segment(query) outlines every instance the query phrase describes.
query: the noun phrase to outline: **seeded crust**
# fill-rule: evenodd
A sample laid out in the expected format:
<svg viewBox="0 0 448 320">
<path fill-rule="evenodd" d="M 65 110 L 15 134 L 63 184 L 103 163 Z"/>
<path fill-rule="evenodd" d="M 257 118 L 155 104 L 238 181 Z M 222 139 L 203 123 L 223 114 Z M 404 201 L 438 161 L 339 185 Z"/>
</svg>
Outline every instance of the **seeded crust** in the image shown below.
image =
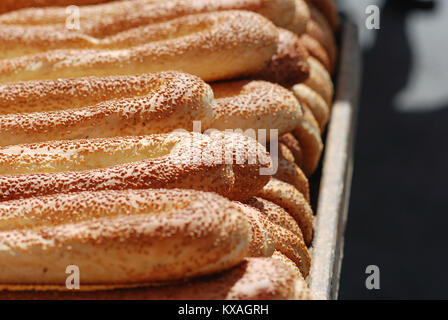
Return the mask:
<svg viewBox="0 0 448 320">
<path fill-rule="evenodd" d="M 80 7 L 80 28 L 83 33 L 97 37 L 103 37 L 144 25 L 158 23 L 183 16 L 200 13 L 229 10 L 243 10 L 252 11 L 262 15 L 280 27 L 288 26 L 295 18 L 295 0 L 229 0 L 225 1 L 207 0 L 167 0 L 161 1 L 147 0 L 145 1 L 123 1 L 93 6 Z M 30 8 L 7 14 L 0 17 L 0 23 L 16 25 L 58 25 L 63 27 L 67 18 L 66 8 L 48 8 L 40 9 Z"/>
<path fill-rule="evenodd" d="M 320 42 L 308 34 L 306 33 L 299 38 L 304 46 L 312 57 L 316 59 L 324 66 L 326 70 L 330 70 L 331 69 L 331 65 L 330 58 L 327 52 Z"/>
<path fill-rule="evenodd" d="M 304 158 L 302 147 L 301 149 L 300 142 L 291 134 L 293 133 L 286 133 L 279 138 L 279 142 L 285 145 L 286 145 L 293 155 L 294 158 L 294 162 L 300 167 L 302 166 L 303 156 Z"/>
<path fill-rule="evenodd" d="M 60 141 L 36 144 L 13 146 L 0 149 L 0 164 L 2 174 L 0 178 L 0 201 L 20 199 L 49 194 L 84 191 L 135 189 L 150 188 L 181 188 L 215 192 L 233 199 L 246 199 L 256 194 L 269 181 L 269 176 L 260 174 L 260 170 L 271 165 L 269 155 L 264 147 L 251 138 L 237 134 L 223 134 L 210 137 L 201 134 L 189 133 L 175 133 L 140 137 L 122 137 L 101 139 Z"/>
<path fill-rule="evenodd" d="M 215 194 L 184 190 L 135 190 L 88 192 L 34 198 L 0 203 L 0 256 L 2 263 L 0 267 L 0 279 L 3 289 L 17 285 L 66 285 L 66 267 L 73 264 L 79 267 L 82 284 L 90 285 L 101 284 L 132 284 L 144 282 L 158 283 L 218 272 L 239 264 L 247 254 L 250 237 L 250 227 L 243 211 L 226 199 Z"/>
<path fill-rule="evenodd" d="M 329 69 L 327 69 L 330 73 L 334 73 L 337 60 L 337 48 L 333 32 L 328 22 L 321 12 L 313 5 L 310 5 L 311 19 L 307 25 L 307 32 L 310 36 L 318 41 L 325 49 L 328 55 L 330 64 Z"/>
<path fill-rule="evenodd" d="M 64 79 L 13 83 L 0 85 L 0 137 L 0 146 L 53 140 L 106 137 L 147 134 L 169 132 L 178 129 L 193 130 L 193 120 L 202 121 L 205 127 L 212 120 L 213 92 L 209 86 L 197 77 L 177 72 L 166 72 L 157 74 L 149 74 L 138 76 L 124 76 L 97 78 Z"/>
<path fill-rule="evenodd" d="M 171 70 L 177 70 L 196 75 L 207 81 L 213 81 L 244 76 L 260 71 L 270 59 L 277 49 L 278 31 L 270 21 L 260 15 L 245 11 L 225 11 L 181 17 L 172 21 L 143 27 L 152 30 L 152 40 L 144 44 L 115 50 L 107 49 L 59 49 L 0 61 L 0 82 L 7 82 L 78 77 L 87 76 L 130 75 Z M 167 24 L 175 27 L 174 38 L 163 36 L 159 41 L 156 34 L 166 32 Z M 134 30 L 130 30 L 127 34 L 132 33 L 135 41 L 142 35 Z M 121 35 L 116 35 L 118 42 Z"/>
<path fill-rule="evenodd" d="M 294 162 L 294 156 L 287 146 L 280 141 L 279 142 L 279 157 L 284 159 L 290 162 Z"/>
<path fill-rule="evenodd" d="M 339 28 L 340 24 L 339 13 L 338 15 L 337 7 L 334 1 L 335 0 L 307 0 L 308 3 L 313 4 L 321 11 L 328 21 L 331 26 L 333 30 L 333 32 L 337 32 Z"/>
<path fill-rule="evenodd" d="M 95 105 L 107 101 L 116 102 L 129 98 L 139 98 L 147 96 L 152 97 L 155 108 L 159 109 L 166 104 L 171 107 L 181 103 L 187 104 L 194 111 L 203 105 L 208 103 L 207 108 L 203 113 L 211 113 L 211 102 L 213 95 L 211 88 L 198 77 L 175 71 L 168 71 L 159 73 L 133 76 L 86 77 L 70 79 L 42 80 L 4 84 L 0 84 L 0 114 L 19 113 L 29 113 L 47 111 L 56 111 L 79 108 Z M 188 113 L 188 110 L 181 110 L 182 113 Z"/>
<path fill-rule="evenodd" d="M 311 292 L 308 287 L 308 285 L 302 275 L 299 269 L 294 262 L 287 257 L 279 251 L 276 250 L 272 256 L 272 258 L 281 262 L 289 268 L 298 275 L 298 277 L 302 280 L 297 282 L 297 287 L 298 287 L 297 291 L 301 293 L 298 299 L 299 300 L 312 300 L 312 296 Z"/>
<path fill-rule="evenodd" d="M 66 291 L 24 291 L 18 292 L 0 291 L 0 299 L 102 299 L 122 300 L 126 299 L 133 300 L 275 300 L 287 300 L 310 299 L 309 291 L 302 280 L 290 266 L 274 258 L 247 258 L 243 263 L 227 271 L 210 276 L 198 278 L 183 284 L 158 287 L 147 287 L 94 292 Z"/>
<path fill-rule="evenodd" d="M 266 223 L 266 219 L 259 217 L 259 213 L 255 209 L 238 202 L 234 203 L 244 212 L 247 219 L 251 228 L 251 238 L 249 246 L 249 257 L 270 257 L 273 253 L 276 248 L 277 241 L 278 241 L 275 237 L 279 235 L 272 234 L 272 228 Z"/>
<path fill-rule="evenodd" d="M 317 168 L 323 151 L 324 145 L 320 134 L 319 125 L 312 113 L 306 104 L 303 104 L 304 116 L 302 120 L 297 127 L 297 128 L 292 131 L 293 134 L 300 143 L 301 148 L 303 152 L 302 162 L 300 167 L 308 178 L 311 176 Z"/>
<path fill-rule="evenodd" d="M 310 68 L 307 59 L 309 55 L 307 50 L 300 40 L 298 36 L 286 29 L 278 28 L 279 34 L 279 39 L 277 51 L 265 69 L 252 77 L 255 79 L 261 79 L 280 84 L 284 86 L 290 86 L 296 83 L 304 82 L 309 76 Z"/>
<path fill-rule="evenodd" d="M 2 0 L 0 3 L 0 14 L 11 11 L 29 7 L 37 7 L 58 6 L 81 5 L 86 5 L 106 2 L 112 0 Z"/>
<path fill-rule="evenodd" d="M 295 163 L 294 158 L 291 152 L 286 145 L 280 143 L 279 146 L 278 169 L 274 176 L 277 179 L 288 183 L 294 186 L 298 191 L 302 193 L 306 200 L 309 202 L 310 197 L 309 188 L 309 183 L 307 178 L 299 166 Z"/>
<path fill-rule="evenodd" d="M 308 190 L 306 181 L 306 177 L 310 177 L 317 167 L 318 166 L 323 149 L 323 142 L 321 137 L 319 134 L 318 125 L 307 105 L 303 103 L 304 112 L 304 116 L 299 126 L 291 133 L 281 136 L 279 140 L 280 145 L 285 145 L 287 148 L 287 152 L 283 152 L 285 148 L 282 148 L 282 156 L 288 160 L 289 164 L 286 165 L 287 172 L 294 170 L 296 171 L 296 167 L 291 165 L 290 163 L 295 163 L 299 167 L 299 171 L 293 174 L 301 178 L 296 180 L 302 186 L 300 190 L 309 201 Z M 293 180 L 288 181 L 279 177 L 278 178 L 293 185 Z M 285 156 L 291 153 L 291 157 L 287 157 Z M 299 143 L 298 138 L 303 141 Z"/>
<path fill-rule="evenodd" d="M 238 205 L 244 210 L 249 222 L 252 227 L 252 236 L 257 238 L 256 241 L 252 240 L 252 244 L 250 252 L 253 257 L 264 256 L 268 253 L 271 257 L 274 248 L 284 254 L 294 262 L 299 268 L 304 278 L 308 277 L 310 266 L 310 256 L 307 248 L 302 238 L 285 228 L 284 228 L 277 224 L 273 223 L 267 218 L 265 214 L 258 210 L 254 207 L 240 203 L 235 203 Z M 273 249 L 268 251 L 264 249 L 270 247 L 264 243 L 271 242 L 273 245 Z M 252 248 L 257 244 L 262 246 L 259 248 Z"/>
<path fill-rule="evenodd" d="M 106 50 L 124 50 L 143 45 L 163 41 L 167 42 L 175 40 L 182 41 L 190 41 L 188 37 L 200 33 L 204 36 L 211 37 L 207 33 L 228 18 L 224 15 L 219 16 L 214 19 L 205 14 L 199 14 L 195 15 L 178 17 L 171 20 L 154 24 L 149 24 L 140 26 L 101 38 L 85 34 L 81 31 L 72 30 L 59 26 L 50 26 L 6 25 L 0 29 L 0 41 L 3 45 L 3 49 L 0 53 L 0 59 L 11 58 L 61 49 L 72 49 L 79 50 L 83 49 Z M 255 25 L 249 23 L 249 29 Z M 252 40 L 257 41 L 257 35 Z M 190 43 L 189 46 L 194 46 L 194 43 Z M 224 21 L 223 27 L 224 29 L 226 24 Z M 244 42 L 241 38 L 239 42 Z M 243 28 L 238 26 L 240 30 Z"/>
<path fill-rule="evenodd" d="M 261 212 L 270 222 L 278 225 L 290 231 L 303 240 L 303 235 L 297 223 L 292 216 L 281 207 L 268 200 L 258 197 L 253 197 L 243 202 L 243 203 L 255 208 Z"/>
<path fill-rule="evenodd" d="M 314 113 L 315 110 L 309 106 L 309 102 L 305 104 L 305 106 L 308 110 L 308 114 L 312 109 L 314 115 L 316 119 L 318 118 Z M 311 80 L 308 85 L 315 83 L 316 81 L 320 81 L 320 79 L 316 80 L 316 78 L 314 78 L 314 83 L 313 80 Z M 322 127 L 322 121 L 320 118 L 319 125 L 320 129 L 323 130 Z M 295 131 L 296 133 L 301 130 L 300 129 L 296 129 Z M 308 29 L 310 25 L 311 24 L 308 24 Z M 299 136 L 300 136 L 300 134 L 296 135 Z M 264 201 L 269 202 L 267 201 L 263 199 Z M 318 78 L 321 76 L 320 74 Z M 304 148 L 308 150 L 310 149 Z M 289 183 L 292 181 L 288 181 Z M 266 220 L 265 218 L 263 221 Z M 310 89 L 307 87 L 306 87 L 306 88 Z M 325 95 L 325 93 L 322 94 Z M 317 96 L 321 97 L 318 95 L 317 95 Z M 290 163 L 290 161 L 287 162 Z M 278 175 L 277 178 L 279 178 Z M 277 224 L 276 227 L 278 227 Z M 277 235 L 276 239 L 278 237 Z M 285 243 L 283 242 L 282 242 L 283 244 Z M 311 33 L 310 31 L 309 33 Z M 303 86 L 305 86 L 304 84 Z M 285 160 L 284 158 L 283 160 Z M 275 253 L 274 255 L 276 255 Z M 332 97 L 332 94 L 331 95 Z M 300 101 L 300 98 L 299 99 Z M 306 121 L 305 122 L 306 124 Z M 314 125 L 313 126 L 314 128 Z M 303 128 L 302 129 L 303 131 Z"/>
<path fill-rule="evenodd" d="M 295 0 L 295 5 L 296 7 L 295 12 L 295 16 L 292 22 L 292 23 L 285 27 L 287 29 L 291 31 L 300 36 L 301 35 L 306 32 L 307 25 L 311 18 L 309 7 L 306 1 L 304 0 Z M 1 16 L 0 19 L 1 21 Z"/>
<path fill-rule="evenodd" d="M 302 104 L 305 106 L 303 108 L 304 114 L 302 119 L 310 124 L 310 126 L 311 126 L 318 131 L 319 131 L 320 126 L 309 106 L 308 106 L 306 102 Z"/>
<path fill-rule="evenodd" d="M 213 141 L 211 149 L 216 150 L 222 150 L 225 157 L 222 163 L 231 163 L 234 179 L 232 187 L 226 195 L 229 199 L 243 200 L 247 199 L 254 195 L 268 183 L 270 176 L 266 172 L 272 171 L 272 162 L 265 147 L 259 143 L 253 138 L 234 132 L 220 132 L 212 131 L 209 135 Z"/>
<path fill-rule="evenodd" d="M 321 134 L 324 131 L 329 119 L 330 112 L 330 108 L 323 98 L 313 90 L 307 86 L 303 84 L 295 84 L 291 89 L 294 93 L 296 97 L 301 103 L 305 105 L 310 109 L 318 124 Z"/>
<path fill-rule="evenodd" d="M 308 79 L 303 83 L 309 87 L 322 96 L 322 97 L 328 105 L 332 105 L 334 90 L 333 82 L 330 75 L 323 65 L 316 59 L 314 57 L 310 56 L 308 60 L 310 67 L 310 75 Z"/>
<path fill-rule="evenodd" d="M 267 129 L 265 130 L 277 129 L 279 135 L 290 131 L 296 127 L 302 116 L 302 110 L 300 104 L 290 91 L 278 85 L 264 81 L 235 81 L 212 84 L 215 97 L 213 108 L 213 120 L 210 128 L 221 130 L 230 129 L 253 130 L 256 134 L 258 129 Z M 270 131 L 267 131 L 266 140 L 270 141 Z"/>
<path fill-rule="evenodd" d="M 314 219 L 313 212 L 310 206 L 302 194 L 293 186 L 287 183 L 274 178 L 271 178 L 268 183 L 257 196 L 270 201 L 278 205 L 287 211 L 298 223 L 303 235 L 306 245 L 310 245 L 312 239 Z"/>
</svg>

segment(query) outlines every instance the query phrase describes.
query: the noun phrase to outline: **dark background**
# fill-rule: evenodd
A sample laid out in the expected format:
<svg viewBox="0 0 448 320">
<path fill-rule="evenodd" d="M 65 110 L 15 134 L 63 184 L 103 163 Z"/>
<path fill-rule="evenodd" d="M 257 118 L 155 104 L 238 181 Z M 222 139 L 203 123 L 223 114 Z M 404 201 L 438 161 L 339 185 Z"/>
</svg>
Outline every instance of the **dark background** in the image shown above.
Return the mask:
<svg viewBox="0 0 448 320">
<path fill-rule="evenodd" d="M 345 237 L 345 246 L 339 295 L 340 299 L 441 298 L 448 299 L 448 52 L 448 0 L 430 2 L 405 0 L 387 1 L 338 0 L 343 12 L 359 23 L 364 50 L 362 88 L 355 155 L 355 164 L 348 222 Z M 381 29 L 376 31 L 367 30 L 364 23 L 366 17 L 365 8 L 369 4 L 378 4 L 381 9 Z M 365 286 L 367 265 L 377 265 L 381 270 L 380 290 L 367 290 Z"/>
</svg>

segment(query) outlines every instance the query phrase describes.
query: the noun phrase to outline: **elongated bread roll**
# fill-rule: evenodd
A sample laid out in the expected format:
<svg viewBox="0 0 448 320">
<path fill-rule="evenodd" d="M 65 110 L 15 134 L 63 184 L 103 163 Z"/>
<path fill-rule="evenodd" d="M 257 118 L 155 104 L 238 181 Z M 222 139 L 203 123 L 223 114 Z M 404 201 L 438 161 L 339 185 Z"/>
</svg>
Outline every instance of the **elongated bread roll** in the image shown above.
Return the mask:
<svg viewBox="0 0 448 320">
<path fill-rule="evenodd" d="M 303 235 L 297 223 L 292 216 L 281 207 L 268 200 L 258 197 L 253 197 L 243 202 L 243 203 L 255 208 L 261 212 L 269 221 L 282 227 L 290 231 L 303 240 Z"/>
<path fill-rule="evenodd" d="M 193 130 L 193 121 L 201 121 L 206 127 L 212 118 L 213 92 L 209 86 L 197 77 L 177 72 L 166 72 L 157 74 L 147 74 L 139 76 L 121 76 L 98 78 L 63 79 L 42 81 L 23 82 L 0 85 L 0 137 L 0 146 L 54 140 L 136 135 L 169 132 L 179 129 Z"/>
<path fill-rule="evenodd" d="M 261 169 L 271 166 L 269 155 L 264 147 L 251 138 L 237 134 L 216 134 L 211 137 L 194 133 L 173 133 L 138 137 L 122 137 L 103 139 L 59 141 L 27 145 L 16 145 L 0 149 L 0 201 L 65 192 L 154 188 L 180 188 L 212 191 L 234 199 L 246 199 L 257 193 L 269 181 L 269 176 L 262 174 Z"/>
<path fill-rule="evenodd" d="M 298 283 L 298 285 L 301 289 L 297 290 L 301 292 L 301 294 L 298 300 L 312 300 L 312 295 L 305 280 L 304 280 L 300 270 L 295 263 L 279 251 L 276 250 L 272 256 L 272 258 L 281 262 L 293 271 L 298 277 L 302 279 L 303 280 Z"/>
<path fill-rule="evenodd" d="M 302 193 L 306 200 L 309 202 L 310 200 L 309 183 L 307 178 L 303 172 L 300 168 L 295 162 L 295 160 L 290 150 L 284 144 L 280 143 L 279 146 L 278 169 L 274 176 L 277 179 L 288 183 L 294 186 L 298 191 Z"/>
<path fill-rule="evenodd" d="M 309 106 L 306 104 L 308 103 L 304 103 L 303 106 L 303 120 L 309 123 L 310 127 L 311 126 L 319 132 L 320 130 L 319 131 L 320 126 Z"/>
<path fill-rule="evenodd" d="M 74 193 L 4 202 L 0 203 L 0 283 L 4 287 L 19 285 L 65 285 L 67 265 L 75 265 L 79 268 L 81 285 L 119 284 L 170 281 L 222 271 L 240 263 L 247 254 L 250 236 L 250 228 L 243 211 L 226 199 L 215 194 L 184 190 L 163 190 L 135 190 Z"/>
<path fill-rule="evenodd" d="M 253 208 L 249 209 L 245 206 L 239 203 L 235 203 L 235 205 L 239 206 L 241 210 L 245 212 L 246 217 L 251 227 L 251 240 L 249 246 L 249 257 L 270 257 L 273 253 L 276 248 L 276 242 L 279 241 L 273 237 L 277 235 L 272 234 L 271 228 L 265 223 L 265 219 L 259 218 L 257 212 L 254 212 Z"/>
<path fill-rule="evenodd" d="M 295 0 L 295 4 L 296 8 L 295 12 L 295 16 L 291 24 L 285 27 L 287 29 L 291 31 L 300 36 L 301 35 L 306 32 L 307 25 L 311 18 L 310 10 L 308 5 L 306 1 L 304 0 Z M 1 21 L 1 16 L 0 19 Z"/>
<path fill-rule="evenodd" d="M 279 157 L 284 159 L 290 162 L 294 162 L 295 160 L 293 153 L 291 151 L 287 146 L 279 141 Z"/>
<path fill-rule="evenodd" d="M 312 238 L 314 219 L 313 212 L 309 204 L 301 193 L 293 186 L 287 183 L 274 178 L 271 178 L 264 188 L 259 192 L 257 196 L 273 202 L 286 210 L 296 220 L 300 227 L 306 244 L 310 246 Z"/>
<path fill-rule="evenodd" d="M 306 300 L 311 299 L 310 293 L 303 279 L 290 266 L 275 258 L 247 258 L 243 263 L 229 270 L 210 276 L 198 278 L 182 284 L 159 287 L 147 287 L 90 292 L 76 291 L 0 291 L 0 299 L 107 299 L 120 300 L 125 299 L 138 300 L 260 300 L 289 299 L 293 300 L 302 299 Z"/>
<path fill-rule="evenodd" d="M 229 17 L 220 13 L 216 18 L 211 18 L 205 14 L 200 14 L 188 16 L 184 16 L 160 23 L 144 25 L 135 28 L 102 38 L 91 36 L 79 31 L 70 30 L 56 26 L 30 26 L 4 25 L 0 30 L 0 41 L 3 45 L 3 49 L 0 53 L 0 59 L 11 58 L 61 49 L 68 49 L 123 50 L 144 45 L 148 43 L 155 43 L 161 41 L 168 41 L 178 40 L 179 44 L 186 41 L 193 47 L 196 45 L 191 38 L 200 34 L 206 37 L 210 37 L 206 32 L 213 32 L 221 23 L 223 28 L 229 28 Z M 223 41 L 222 46 L 226 45 L 224 38 L 217 41 Z M 252 40 L 259 41 L 256 35 Z M 177 51 L 180 55 L 183 52 Z M 302 62 L 306 63 L 306 58 Z M 254 25 L 250 23 L 249 27 Z M 263 30 L 259 34 L 263 34 Z"/>
<path fill-rule="evenodd" d="M 24 8 L 33 7 L 33 8 L 38 7 L 61 6 L 78 5 L 86 5 L 107 2 L 113 0 L 2 0 L 0 3 L 0 14 L 7 12 Z"/>
<path fill-rule="evenodd" d="M 0 16 L 0 23 L 7 25 L 42 25 L 65 24 L 70 13 L 67 9 L 55 6 L 47 6 L 43 8 L 34 6 L 29 8 L 23 8 Z M 87 20 L 104 18 L 123 13 L 142 10 L 142 8 L 149 4 L 163 1 L 155 0 L 140 0 L 136 1 L 132 0 L 124 0 L 116 1 L 106 0 L 107 3 L 101 3 L 94 5 L 84 5 L 78 6 L 79 14 L 78 19 L 83 22 Z M 60 0 L 63 1 L 71 1 L 69 0 Z"/>
<path fill-rule="evenodd" d="M 171 70 L 177 70 L 196 75 L 207 81 L 226 79 L 247 75 L 260 71 L 270 59 L 277 49 L 278 31 L 270 21 L 255 13 L 242 11 L 222 11 L 181 17 L 167 22 L 140 27 L 115 36 L 112 40 L 108 38 L 104 41 L 111 41 L 126 47 L 118 49 L 101 49 L 102 41 L 98 45 L 96 40 L 84 37 L 82 41 L 75 39 L 73 43 L 77 49 L 65 49 L 67 40 L 63 36 L 60 42 L 54 39 L 48 47 L 56 46 L 62 49 L 53 50 L 0 61 L 0 82 L 9 82 L 42 79 L 71 78 L 86 76 L 130 75 Z M 146 39 L 145 44 L 139 45 L 141 38 Z M 95 49 L 81 49 L 91 47 Z M 41 46 L 42 51 L 47 49 Z"/>
<path fill-rule="evenodd" d="M 329 69 L 326 69 L 331 73 L 333 73 L 335 69 L 337 57 L 337 48 L 333 32 L 328 22 L 321 12 L 313 5 L 310 5 L 311 19 L 307 25 L 306 33 L 318 41 L 325 49 L 328 55 L 330 64 Z"/>
<path fill-rule="evenodd" d="M 319 163 L 322 153 L 324 145 L 320 134 L 319 125 L 312 113 L 310 109 L 304 104 L 303 107 L 304 115 L 298 126 L 292 132 L 299 142 L 303 153 L 303 157 L 301 162 L 300 167 L 307 176 L 310 177 L 318 167 Z"/>
<path fill-rule="evenodd" d="M 258 129 L 277 130 L 279 135 L 290 131 L 296 127 L 302 116 L 302 110 L 300 104 L 290 91 L 278 85 L 263 81 L 234 81 L 232 82 L 227 82 L 212 84 L 215 97 L 213 108 L 213 120 L 211 124 L 211 128 L 222 130 L 230 129 L 253 130 L 256 135 Z M 270 140 L 269 130 L 266 137 L 266 141 Z"/>
<path fill-rule="evenodd" d="M 279 138 L 279 142 L 285 145 L 290 151 L 293 155 L 294 159 L 294 162 L 300 167 L 302 167 L 303 158 L 304 156 L 303 151 L 300 145 L 300 142 L 296 139 L 292 133 L 286 133 Z"/>
<path fill-rule="evenodd" d="M 98 104 L 107 101 L 119 101 L 124 100 L 123 105 L 130 98 L 151 97 L 151 107 L 157 110 L 166 106 L 173 107 L 182 103 L 190 107 L 193 111 L 197 108 L 201 112 L 211 116 L 212 111 L 211 106 L 213 95 L 210 86 L 195 76 L 175 71 L 145 74 L 133 76 L 86 77 L 69 79 L 41 80 L 3 84 L 0 85 L 0 114 L 19 113 L 30 113 L 48 111 L 56 111 L 81 108 Z M 178 111 L 189 114 L 188 109 Z M 203 107 L 207 106 L 202 111 L 199 107 Z M 192 117 L 190 121 L 197 117 Z M 181 121 L 177 118 L 176 122 Z"/>
<path fill-rule="evenodd" d="M 332 80 L 330 75 L 323 65 L 316 59 L 311 56 L 307 59 L 310 65 L 310 75 L 308 79 L 303 83 L 309 87 L 322 96 L 322 97 L 328 105 L 332 105 L 333 96 L 334 92 L 334 88 Z"/>
<path fill-rule="evenodd" d="M 255 12 L 264 16 L 280 27 L 289 26 L 295 17 L 295 0 L 227 0 L 223 1 L 209 0 L 151 0 L 135 1 L 123 1 L 93 6 L 84 6 L 79 8 L 80 29 L 83 33 L 98 37 L 103 37 L 144 25 L 157 23 L 187 15 L 226 10 L 246 10 Z M 65 8 L 52 8 L 36 9 L 32 8 L 19 11 L 0 16 L 0 24 L 30 25 L 58 25 L 61 30 L 67 20 L 68 15 Z"/>
<path fill-rule="evenodd" d="M 254 207 L 240 203 L 235 203 L 242 208 L 246 215 L 250 224 L 251 224 L 253 237 L 260 238 L 256 243 L 260 244 L 261 248 L 251 248 L 251 252 L 252 256 L 264 256 L 266 252 L 264 249 L 266 246 L 263 242 L 266 238 L 273 243 L 275 249 L 283 253 L 298 266 L 304 278 L 308 277 L 310 266 L 310 257 L 306 246 L 302 238 L 292 232 L 269 220 L 266 215 Z M 273 254 L 273 250 L 269 252 L 269 256 Z"/>
<path fill-rule="evenodd" d="M 306 48 L 310 55 L 311 56 L 319 61 L 327 71 L 331 69 L 331 61 L 329 56 L 327 52 L 320 42 L 311 36 L 307 33 L 304 33 L 300 38 L 301 42 L 305 48 Z"/>
<path fill-rule="evenodd" d="M 314 4 L 323 14 L 326 18 L 331 26 L 333 30 L 333 32 L 335 32 L 339 29 L 340 23 L 339 15 L 337 9 L 337 7 L 334 1 L 335 0 L 307 0 L 310 4 Z"/>
<path fill-rule="evenodd" d="M 277 51 L 265 69 L 253 76 L 254 79 L 260 79 L 278 83 L 284 86 L 288 86 L 305 81 L 309 76 L 310 68 L 307 60 L 309 55 L 307 49 L 302 43 L 297 35 L 285 29 L 278 28 L 279 34 L 279 39 Z"/>
<path fill-rule="evenodd" d="M 321 134 L 323 132 L 328 122 L 330 113 L 330 107 L 320 95 L 306 85 L 300 83 L 295 85 L 291 89 L 294 93 L 296 97 L 303 105 L 307 106 L 312 113 L 318 123 Z"/>
</svg>

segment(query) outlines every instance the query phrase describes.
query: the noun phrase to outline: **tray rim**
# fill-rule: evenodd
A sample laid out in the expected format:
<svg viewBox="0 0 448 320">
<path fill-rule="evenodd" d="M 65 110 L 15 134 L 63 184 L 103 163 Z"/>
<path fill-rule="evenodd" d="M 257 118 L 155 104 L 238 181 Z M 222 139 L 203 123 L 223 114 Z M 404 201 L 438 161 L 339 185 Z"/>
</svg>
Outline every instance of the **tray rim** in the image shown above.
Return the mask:
<svg viewBox="0 0 448 320">
<path fill-rule="evenodd" d="M 321 300 L 333 300 L 338 298 L 339 280 L 343 255 L 344 235 L 347 218 L 353 169 L 353 160 L 355 133 L 359 99 L 361 75 L 361 51 L 358 36 L 358 29 L 355 24 L 347 20 L 343 20 L 341 34 L 340 68 L 337 78 L 337 88 L 335 100 L 332 109 L 325 146 L 321 181 L 318 198 L 315 225 L 315 233 L 312 246 L 312 265 L 308 280 L 313 298 Z"/>
</svg>

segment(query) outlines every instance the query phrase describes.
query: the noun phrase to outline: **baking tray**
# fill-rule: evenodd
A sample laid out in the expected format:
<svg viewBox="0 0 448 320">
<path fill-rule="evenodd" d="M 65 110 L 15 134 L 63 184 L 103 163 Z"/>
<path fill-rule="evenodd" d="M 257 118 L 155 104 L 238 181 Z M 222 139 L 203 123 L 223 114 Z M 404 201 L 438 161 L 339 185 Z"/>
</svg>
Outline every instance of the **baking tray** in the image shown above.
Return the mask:
<svg viewBox="0 0 448 320">
<path fill-rule="evenodd" d="M 340 36 L 341 42 L 340 59 L 336 82 L 336 92 L 335 101 L 332 110 L 325 145 L 325 149 L 318 192 L 315 231 L 311 253 L 312 257 L 312 264 L 310 274 L 308 279 L 313 298 L 318 299 L 337 299 L 338 293 L 340 272 L 343 255 L 344 234 L 347 217 L 352 176 L 355 128 L 356 124 L 361 75 L 361 52 L 358 39 L 358 31 L 356 25 L 344 19 Z"/>
</svg>

